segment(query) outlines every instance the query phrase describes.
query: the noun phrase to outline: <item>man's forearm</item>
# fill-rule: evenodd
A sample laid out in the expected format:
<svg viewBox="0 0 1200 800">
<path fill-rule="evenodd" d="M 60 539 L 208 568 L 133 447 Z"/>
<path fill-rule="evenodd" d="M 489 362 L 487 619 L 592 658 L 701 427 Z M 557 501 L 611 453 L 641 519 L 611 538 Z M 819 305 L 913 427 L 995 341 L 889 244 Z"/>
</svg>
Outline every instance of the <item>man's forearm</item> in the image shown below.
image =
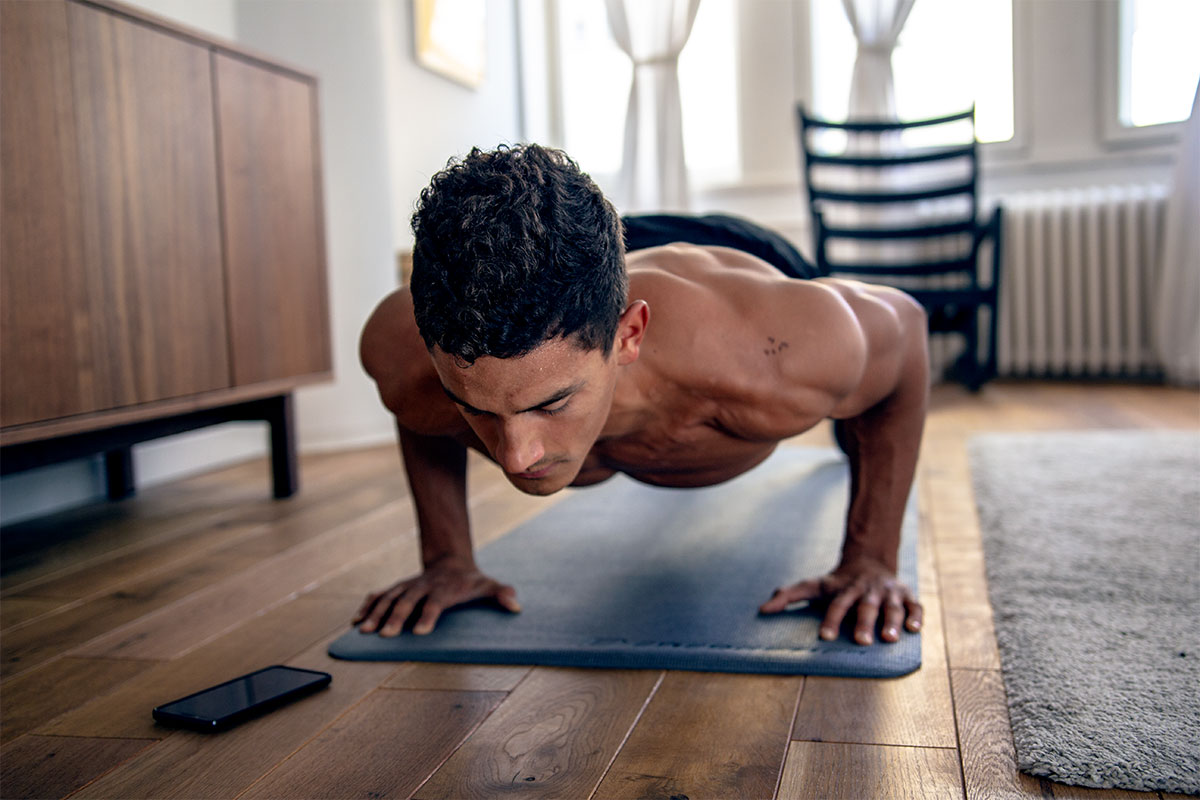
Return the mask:
<svg viewBox="0 0 1200 800">
<path fill-rule="evenodd" d="M 927 370 L 920 364 L 905 374 L 900 386 L 885 400 L 855 418 L 839 421 L 839 440 L 849 457 L 851 474 L 851 498 L 847 516 L 846 536 L 843 548 L 843 563 L 864 557 L 879 560 L 895 573 L 902 521 L 916 468 L 927 405 Z"/>
<path fill-rule="evenodd" d="M 449 437 L 420 435 L 399 427 L 400 446 L 416 512 L 420 535 L 422 563 L 427 566 L 448 556 L 473 560 L 466 495 L 466 447 Z"/>
</svg>

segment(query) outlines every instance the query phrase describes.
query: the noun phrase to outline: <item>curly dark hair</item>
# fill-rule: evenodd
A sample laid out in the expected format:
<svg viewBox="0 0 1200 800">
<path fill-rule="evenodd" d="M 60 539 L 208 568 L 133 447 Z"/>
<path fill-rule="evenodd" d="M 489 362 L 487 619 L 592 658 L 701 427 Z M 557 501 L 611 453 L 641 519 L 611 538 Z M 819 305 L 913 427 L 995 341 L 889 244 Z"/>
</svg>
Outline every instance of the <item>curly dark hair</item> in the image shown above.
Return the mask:
<svg viewBox="0 0 1200 800">
<path fill-rule="evenodd" d="M 411 286 L 417 325 L 428 348 L 434 346 L 468 364 L 483 356 L 508 358 L 527 354 L 553 337 L 572 337 L 583 349 L 609 351 L 627 298 L 621 218 L 593 181 L 562 151 L 529 144 L 500 147 L 490 152 L 474 148 L 464 159 L 452 159 L 421 193 L 411 224 L 415 237 Z"/>
</svg>

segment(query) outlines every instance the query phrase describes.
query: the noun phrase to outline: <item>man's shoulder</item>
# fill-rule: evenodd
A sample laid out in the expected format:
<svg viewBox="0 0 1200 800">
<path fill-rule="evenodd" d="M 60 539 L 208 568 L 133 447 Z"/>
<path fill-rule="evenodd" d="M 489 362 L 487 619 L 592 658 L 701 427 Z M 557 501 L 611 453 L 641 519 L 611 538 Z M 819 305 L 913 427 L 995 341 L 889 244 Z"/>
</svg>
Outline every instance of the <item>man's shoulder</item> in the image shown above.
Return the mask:
<svg viewBox="0 0 1200 800">
<path fill-rule="evenodd" d="M 402 427 L 417 433 L 450 435 L 465 427 L 462 417 L 445 395 L 415 321 L 411 295 L 406 287 L 391 293 L 380 302 L 366 322 L 360 338 L 360 357 L 364 370 L 376 384 L 382 402 Z"/>
<path fill-rule="evenodd" d="M 400 363 L 411 360 L 413 350 L 424 347 L 418 332 L 414 315 L 411 294 L 406 287 L 392 292 L 382 299 L 368 318 L 360 337 L 360 359 L 365 370 L 376 381 L 396 371 Z"/>
<path fill-rule="evenodd" d="M 740 270 L 736 265 L 728 269 L 665 270 L 637 284 L 646 291 L 638 296 L 649 302 L 654 369 L 671 385 L 682 387 L 689 396 L 708 397 L 723 426 L 746 438 L 774 438 L 797 434 L 825 417 L 863 379 L 864 339 L 856 315 L 838 291 L 822 282 L 789 279 L 772 269 L 764 273 L 749 265 Z"/>
</svg>

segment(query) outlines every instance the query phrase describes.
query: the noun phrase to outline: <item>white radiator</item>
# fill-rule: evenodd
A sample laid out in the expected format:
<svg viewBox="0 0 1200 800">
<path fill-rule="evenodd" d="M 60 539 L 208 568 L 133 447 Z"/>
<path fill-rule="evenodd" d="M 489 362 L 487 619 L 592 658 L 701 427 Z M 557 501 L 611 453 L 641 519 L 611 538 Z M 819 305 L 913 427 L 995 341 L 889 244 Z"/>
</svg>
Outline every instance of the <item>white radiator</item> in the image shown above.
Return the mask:
<svg viewBox="0 0 1200 800">
<path fill-rule="evenodd" d="M 1053 377 L 1131 377 L 1152 375 L 1159 370 L 1150 335 L 1166 189 L 1160 185 L 1076 189 L 1014 194 L 998 198 L 1005 210 L 998 344 L 999 375 Z"/>
</svg>

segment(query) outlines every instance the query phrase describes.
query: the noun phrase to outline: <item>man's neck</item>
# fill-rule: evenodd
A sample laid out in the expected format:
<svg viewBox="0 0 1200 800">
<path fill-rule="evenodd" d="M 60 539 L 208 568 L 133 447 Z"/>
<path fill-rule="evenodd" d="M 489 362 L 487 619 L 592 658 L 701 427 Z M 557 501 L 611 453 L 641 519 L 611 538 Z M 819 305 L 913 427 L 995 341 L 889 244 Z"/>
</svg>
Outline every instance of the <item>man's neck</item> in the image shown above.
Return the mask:
<svg viewBox="0 0 1200 800">
<path fill-rule="evenodd" d="M 661 393 L 663 387 L 645 382 L 646 365 L 640 360 L 623 368 L 615 386 L 607 420 L 598 439 L 614 439 L 628 436 L 646 428 L 655 412 L 651 387 L 655 393 Z"/>
</svg>

